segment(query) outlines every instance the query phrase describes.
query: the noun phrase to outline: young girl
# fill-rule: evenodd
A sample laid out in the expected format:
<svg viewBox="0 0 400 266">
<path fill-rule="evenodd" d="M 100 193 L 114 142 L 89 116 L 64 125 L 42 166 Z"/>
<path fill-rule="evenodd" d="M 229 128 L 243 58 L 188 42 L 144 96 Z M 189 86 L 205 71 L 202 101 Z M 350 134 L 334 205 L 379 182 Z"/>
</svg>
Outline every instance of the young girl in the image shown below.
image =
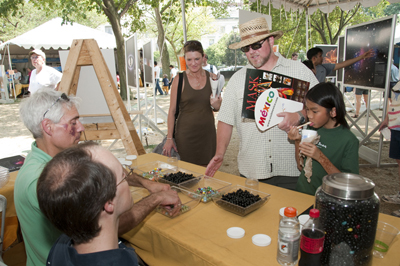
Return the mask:
<svg viewBox="0 0 400 266">
<path fill-rule="evenodd" d="M 358 156 L 359 142 L 353 133 L 349 130 L 349 126 L 345 118 L 346 111 L 342 95 L 338 88 L 331 83 L 320 83 L 307 92 L 306 97 L 306 110 L 308 119 L 311 123 L 310 126 L 317 131 L 320 139 L 317 145 L 310 143 L 300 143 L 301 136 L 297 127 L 292 127 L 288 134 L 289 139 L 295 140 L 296 149 L 306 156 L 308 161 L 312 157 L 312 171 L 311 182 L 308 182 L 303 169 L 298 180 L 296 189 L 301 192 L 314 195 L 317 189 L 322 183 L 322 179 L 325 175 L 342 172 L 359 174 L 359 169 Z M 298 162 L 300 158 L 298 151 L 295 156 Z"/>
</svg>

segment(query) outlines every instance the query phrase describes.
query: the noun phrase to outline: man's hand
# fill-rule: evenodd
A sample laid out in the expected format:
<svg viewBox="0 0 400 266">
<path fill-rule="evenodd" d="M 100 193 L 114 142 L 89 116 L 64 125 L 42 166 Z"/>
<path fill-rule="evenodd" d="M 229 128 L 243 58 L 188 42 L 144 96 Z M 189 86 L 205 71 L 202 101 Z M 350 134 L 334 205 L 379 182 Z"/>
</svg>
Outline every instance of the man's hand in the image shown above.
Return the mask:
<svg viewBox="0 0 400 266">
<path fill-rule="evenodd" d="M 206 170 L 205 175 L 212 177 L 213 177 L 216 171 L 218 171 L 218 170 L 222 164 L 223 160 L 223 156 L 219 155 L 215 155 L 210 161 L 208 165 L 207 166 Z"/>
<path fill-rule="evenodd" d="M 179 214 L 182 205 L 179 197 L 176 191 L 171 189 L 170 190 L 164 191 L 163 191 L 156 193 L 159 198 L 160 196 L 160 203 L 159 205 L 164 207 L 170 211 L 170 216 L 175 216 Z"/>
<path fill-rule="evenodd" d="M 297 126 L 300 119 L 300 115 L 298 113 L 282 112 L 277 114 L 278 117 L 284 117 L 284 120 L 278 124 L 278 128 L 288 133 L 291 128 L 291 126 Z"/>
</svg>

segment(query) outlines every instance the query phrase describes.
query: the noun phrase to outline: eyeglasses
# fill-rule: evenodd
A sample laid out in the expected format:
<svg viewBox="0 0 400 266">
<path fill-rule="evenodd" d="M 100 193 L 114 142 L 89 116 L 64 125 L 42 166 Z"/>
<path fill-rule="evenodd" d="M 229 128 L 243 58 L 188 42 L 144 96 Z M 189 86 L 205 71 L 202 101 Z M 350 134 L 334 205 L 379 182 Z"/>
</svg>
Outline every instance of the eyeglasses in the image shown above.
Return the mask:
<svg viewBox="0 0 400 266">
<path fill-rule="evenodd" d="M 267 38 L 263 40 L 252 44 L 250 45 L 245 46 L 240 48 L 242 52 L 246 52 L 245 53 L 249 51 L 250 50 L 250 46 L 253 50 L 257 50 L 261 48 L 263 44 L 268 38 Z"/>
<path fill-rule="evenodd" d="M 63 94 L 59 97 L 57 99 L 47 110 L 43 115 L 43 119 L 45 119 L 45 116 L 52 107 L 61 99 L 62 99 L 67 102 L 71 101 L 70 100 L 66 94 L 65 93 L 61 93 Z"/>
<path fill-rule="evenodd" d="M 118 184 L 117 182 L 117 186 L 121 184 L 124 180 L 127 180 L 125 179 L 133 173 L 133 169 L 128 166 L 125 166 L 130 170 L 126 176 L 125 174 L 125 176 Z"/>
</svg>

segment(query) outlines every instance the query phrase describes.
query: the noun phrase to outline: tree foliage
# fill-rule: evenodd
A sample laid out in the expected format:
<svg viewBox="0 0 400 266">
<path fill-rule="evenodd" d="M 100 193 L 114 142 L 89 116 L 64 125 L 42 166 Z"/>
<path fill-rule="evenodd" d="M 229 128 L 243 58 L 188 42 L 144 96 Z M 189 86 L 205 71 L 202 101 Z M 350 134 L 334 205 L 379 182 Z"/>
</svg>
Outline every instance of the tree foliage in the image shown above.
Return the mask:
<svg viewBox="0 0 400 266">
<path fill-rule="evenodd" d="M 326 14 L 319 11 L 314 12 L 309 18 L 309 34 L 311 34 L 309 41 L 309 48 L 316 44 L 336 44 L 339 36 L 344 34 L 347 26 L 355 25 L 382 17 L 398 13 L 400 9 L 400 4 L 390 4 L 384 0 L 374 7 L 367 8 L 357 5 L 352 9 L 348 11 L 344 11 L 337 7 L 330 13 Z M 300 11 L 285 12 L 283 8 L 279 9 L 271 8 L 272 24 L 272 31 L 281 30 L 285 33 L 282 38 L 274 42 L 279 45 L 279 49 L 282 55 L 289 56 L 294 52 L 302 51 L 306 51 L 306 31 L 305 22 L 306 24 L 305 14 Z M 257 3 L 249 4 L 250 10 L 266 14 L 269 14 L 269 6 L 265 6 L 257 7 Z"/>
<path fill-rule="evenodd" d="M 63 16 L 58 10 L 53 10 L 53 12 L 49 12 L 43 9 L 36 8 L 31 2 L 24 2 L 14 6 L 18 9 L 8 12 L 1 13 L 0 18 L 1 27 L 0 30 L 0 41 L 4 42 L 16 37 L 48 21 L 53 18 Z M 107 22 L 107 18 L 103 15 L 97 13 L 93 11 L 86 13 L 86 18 L 72 14 L 71 18 L 78 23 L 92 28 L 95 28 L 104 23 Z"/>
<path fill-rule="evenodd" d="M 227 48 L 229 45 L 239 41 L 240 39 L 239 34 L 234 32 L 229 33 L 231 34 L 226 34 L 216 43 L 207 48 L 206 52 L 209 58 L 208 63 L 214 65 L 221 67 L 222 66 L 232 66 L 247 65 L 247 59 L 245 55 L 242 51 L 238 50 L 234 50 Z"/>
</svg>

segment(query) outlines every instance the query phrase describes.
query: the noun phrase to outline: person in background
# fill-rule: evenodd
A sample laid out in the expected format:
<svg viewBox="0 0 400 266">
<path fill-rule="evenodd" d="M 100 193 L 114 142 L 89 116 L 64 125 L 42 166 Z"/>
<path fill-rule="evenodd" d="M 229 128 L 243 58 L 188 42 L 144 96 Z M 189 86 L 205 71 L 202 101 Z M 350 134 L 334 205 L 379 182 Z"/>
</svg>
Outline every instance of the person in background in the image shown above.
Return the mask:
<svg viewBox="0 0 400 266">
<path fill-rule="evenodd" d="M 169 90 L 171 89 L 171 85 L 178 72 L 178 70 L 172 65 L 169 66 L 170 70 L 170 79 L 169 86 Z"/>
<path fill-rule="evenodd" d="M 163 77 L 163 86 L 162 88 L 165 94 L 168 95 L 169 91 L 169 82 L 167 74 L 164 74 Z"/>
<path fill-rule="evenodd" d="M 16 69 L 14 69 L 14 82 L 16 83 L 20 83 L 21 77 L 21 72 L 20 72 Z"/>
<path fill-rule="evenodd" d="M 59 84 L 63 75 L 58 71 L 53 68 L 46 66 L 45 62 L 46 60 L 46 56 L 44 52 L 39 49 L 35 49 L 29 53 L 29 57 L 30 57 L 32 64 L 35 68 L 31 73 L 30 77 L 29 86 L 29 90 L 31 94 L 34 94 L 37 90 L 42 89 L 51 89 L 58 90 Z"/>
<path fill-rule="evenodd" d="M 333 64 L 323 64 L 323 56 L 322 58 L 323 51 L 321 48 L 315 47 L 310 49 L 309 49 L 307 53 L 307 57 L 313 64 L 315 68 L 316 72 L 316 76 L 319 82 L 325 82 L 326 76 L 330 74 L 331 72 L 351 65 L 361 60 L 369 58 L 375 56 L 373 49 L 371 49 L 368 51 L 355 58 L 349 59 L 345 61 L 339 63 Z"/>
<path fill-rule="evenodd" d="M 15 207 L 24 240 L 27 257 L 27 266 L 37 266 L 46 265 L 46 259 L 52 246 L 61 233 L 43 214 L 39 208 L 37 196 L 37 185 L 38 179 L 45 165 L 56 155 L 66 149 L 78 144 L 81 134 L 85 130 L 79 119 L 79 114 L 77 110 L 79 106 L 79 98 L 49 89 L 40 89 L 20 104 L 20 116 L 24 124 L 32 134 L 35 140 L 31 146 L 31 151 L 28 155 L 16 178 L 14 189 L 14 195 Z M 133 173 L 127 179 L 129 185 L 146 188 L 151 192 L 149 196 L 134 205 L 132 209 L 121 216 L 119 224 L 119 233 L 122 234 L 129 231 L 142 221 L 157 205 L 176 206 L 181 203 L 176 192 L 170 189 L 169 185 L 153 182 Z M 174 208 L 171 212 L 176 214 L 178 208 Z"/>
<path fill-rule="evenodd" d="M 255 123 L 243 122 L 242 117 L 242 106 L 246 75 L 247 69 L 256 69 L 268 71 L 310 82 L 310 88 L 319 83 L 314 75 L 304 64 L 285 58 L 278 53 L 273 52 L 274 41 L 283 35 L 282 31 L 270 32 L 266 18 L 260 17 L 239 25 L 241 41 L 230 45 L 230 49 L 240 49 L 246 54 L 249 64 L 234 74 L 229 81 L 218 117 L 217 148 L 215 155 L 208 164 L 205 174 L 212 177 L 223 163 L 223 159 L 231 138 L 233 127 L 236 127 L 240 141 L 239 150 L 237 161 L 240 174 L 244 177 L 252 177 L 269 184 L 287 188 L 294 190 L 296 185 L 299 174 L 294 156 L 295 148 L 288 140 L 287 135 L 284 131 L 289 131 L 291 125 L 297 125 L 304 120 L 305 111 L 294 113 L 283 112 L 278 114 L 283 120 L 279 125 L 264 132 L 259 131 Z"/>
<path fill-rule="evenodd" d="M 207 59 L 208 61 L 208 57 L 206 53 L 205 55 L 204 53 L 203 64 L 202 68 L 207 71 L 211 73 L 217 74 L 218 72 L 217 68 L 213 65 L 208 64 Z"/>
<path fill-rule="evenodd" d="M 384 195 L 380 198 L 386 202 L 400 205 L 400 83 L 398 83 L 392 88 L 393 92 L 391 94 L 391 101 L 386 115 L 384 120 L 381 124 L 379 130 L 380 131 L 387 127 L 390 129 L 391 135 L 390 145 L 389 152 L 389 157 L 396 160 L 396 162 L 398 165 L 398 171 L 399 185 L 398 189 L 395 194 L 389 195 Z M 400 210 L 396 210 L 391 214 L 397 217 L 400 217 Z"/>
<path fill-rule="evenodd" d="M 369 97 L 368 94 L 368 90 L 366 89 L 362 89 L 356 88 L 355 90 L 356 104 L 356 108 L 355 115 L 351 117 L 356 118 L 358 119 L 361 106 L 361 97 L 365 98 L 364 99 L 366 109 L 367 107 L 368 109 L 368 101 Z"/>
<path fill-rule="evenodd" d="M 293 51 L 291 58 L 291 60 L 297 61 L 298 59 L 298 53 L 294 52 Z"/>
<path fill-rule="evenodd" d="M 62 234 L 53 245 L 48 256 L 46 265 L 68 266 L 72 265 L 92 266 L 108 265 L 131 266 L 138 265 L 138 258 L 133 248 L 129 248 L 118 241 L 118 229 L 120 217 L 133 207 L 133 201 L 127 180 L 128 173 L 112 153 L 93 142 L 89 142 L 82 144 L 78 144 L 59 153 L 45 166 L 37 182 L 37 191 L 39 207 L 46 217 Z"/>
<path fill-rule="evenodd" d="M 308 120 L 311 122 L 310 126 L 315 129 L 320 137 L 319 141 L 317 145 L 309 142 L 301 142 L 301 136 L 297 127 L 293 126 L 288 134 L 289 139 L 294 140 L 301 153 L 307 157 L 306 160 L 312 160 L 312 174 L 309 181 L 305 174 L 305 171 L 299 163 L 300 157 L 300 153 L 295 153 L 297 164 L 301 173 L 297 183 L 296 190 L 307 194 L 314 195 L 318 187 L 322 185 L 322 179 L 325 175 L 344 172 L 359 174 L 359 168 L 358 157 L 359 142 L 353 133 L 349 130 L 349 126 L 345 118 L 346 112 L 345 105 L 342 94 L 338 88 L 331 83 L 320 83 L 308 91 L 305 97 L 306 101 L 306 108 Z"/>
<path fill-rule="evenodd" d="M 214 111 L 218 111 L 222 100 L 220 96 L 212 98 L 212 92 L 210 80 L 210 75 L 215 75 L 210 73 L 202 68 L 204 53 L 202 45 L 199 41 L 193 40 L 185 43 L 183 50 L 187 68 L 183 73 L 183 80 L 181 98 L 179 104 L 179 115 L 175 126 L 175 119 L 177 96 L 179 77 L 174 80 L 171 88 L 170 105 L 168 115 L 168 127 L 167 140 L 163 148 L 163 154 L 167 156 L 171 156 L 171 148 L 179 153 L 181 160 L 199 165 L 206 165 L 214 155 L 216 147 L 216 133 L 214 117 Z M 175 138 L 174 136 L 174 126 L 175 127 Z M 177 145 L 174 144 L 174 137 Z"/>
<path fill-rule="evenodd" d="M 308 67 L 314 74 L 316 73 L 315 70 L 313 63 L 309 60 L 304 60 L 302 63 Z"/>
<path fill-rule="evenodd" d="M 157 90 L 161 96 L 162 94 L 163 96 L 163 92 L 161 88 L 159 83 L 160 71 L 160 67 L 158 66 L 156 61 L 154 61 L 154 67 L 155 83 L 155 87 L 156 85 L 154 95 L 156 96 L 157 94 Z"/>
</svg>

